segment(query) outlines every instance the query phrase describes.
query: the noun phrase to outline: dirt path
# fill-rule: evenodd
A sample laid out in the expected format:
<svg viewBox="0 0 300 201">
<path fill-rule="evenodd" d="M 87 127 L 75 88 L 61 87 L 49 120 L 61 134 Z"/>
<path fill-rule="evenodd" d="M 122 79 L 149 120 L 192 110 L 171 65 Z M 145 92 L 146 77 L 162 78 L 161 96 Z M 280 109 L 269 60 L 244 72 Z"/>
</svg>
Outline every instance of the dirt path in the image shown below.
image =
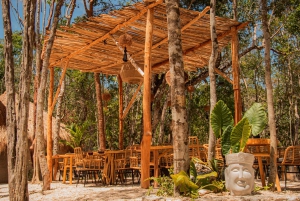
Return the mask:
<svg viewBox="0 0 300 201">
<path fill-rule="evenodd" d="M 159 197 L 155 195 L 156 190 L 152 191 L 148 197 L 149 190 L 145 189 L 141 189 L 139 185 L 125 185 L 109 186 L 97 185 L 90 183 L 85 186 L 79 183 L 76 188 L 76 184 L 71 185 L 67 184 L 63 184 L 60 182 L 53 182 L 51 185 L 51 190 L 41 193 L 41 186 L 37 184 L 29 184 L 30 201 L 56 201 L 54 200 L 68 201 L 128 201 L 126 200 L 135 201 L 173 201 L 191 200 L 188 198 L 177 198 L 167 197 L 169 198 Z M 207 194 L 196 200 L 213 201 L 233 201 L 237 200 L 250 201 L 267 201 L 271 200 L 282 201 L 286 200 L 291 201 L 300 201 L 300 182 L 288 182 L 288 190 L 280 193 L 263 190 L 256 192 L 249 196 L 230 196 L 228 192 L 218 193 L 219 194 L 211 193 Z M 0 184 L 0 201 L 5 201 L 9 200 L 8 193 L 8 184 Z M 284 187 L 284 183 L 282 181 L 280 186 Z M 255 182 L 259 185 L 259 181 Z"/>
</svg>

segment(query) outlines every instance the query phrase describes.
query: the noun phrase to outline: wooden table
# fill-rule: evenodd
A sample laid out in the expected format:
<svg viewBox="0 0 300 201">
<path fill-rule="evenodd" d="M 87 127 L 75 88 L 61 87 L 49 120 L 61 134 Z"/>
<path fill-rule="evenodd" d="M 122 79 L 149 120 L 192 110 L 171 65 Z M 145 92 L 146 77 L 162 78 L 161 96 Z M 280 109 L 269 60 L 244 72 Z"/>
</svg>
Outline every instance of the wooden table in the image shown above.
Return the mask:
<svg viewBox="0 0 300 201">
<path fill-rule="evenodd" d="M 262 185 L 263 187 L 266 186 L 265 179 L 265 174 L 263 169 L 263 165 L 262 158 L 270 158 L 270 139 L 261 139 L 257 138 L 259 139 L 249 139 L 247 142 L 246 147 L 245 149 L 247 150 L 257 158 L 259 168 L 261 179 Z M 276 174 L 276 183 L 277 191 L 280 192 L 281 192 L 280 182 L 279 179 L 278 174 Z"/>
</svg>

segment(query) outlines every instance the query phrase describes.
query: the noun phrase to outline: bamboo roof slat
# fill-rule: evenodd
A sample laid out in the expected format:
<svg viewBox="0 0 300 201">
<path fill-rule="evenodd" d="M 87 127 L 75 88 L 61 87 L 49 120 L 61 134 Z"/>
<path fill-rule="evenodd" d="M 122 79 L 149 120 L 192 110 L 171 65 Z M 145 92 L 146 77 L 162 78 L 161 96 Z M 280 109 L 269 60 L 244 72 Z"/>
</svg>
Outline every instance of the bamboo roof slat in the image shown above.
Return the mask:
<svg viewBox="0 0 300 201">
<path fill-rule="evenodd" d="M 162 3 L 162 0 L 158 0 L 150 4 L 145 4 L 140 2 L 128 7 L 95 17 L 88 18 L 87 21 L 77 23 L 70 27 L 62 27 L 57 32 L 50 58 L 50 66 L 55 66 L 63 68 L 64 61 L 69 59 L 70 68 L 80 70 L 86 72 L 101 72 L 105 74 L 118 75 L 123 64 L 123 54 L 110 37 L 111 36 L 117 41 L 122 34 L 126 33 L 132 36 L 132 45 L 127 48 L 128 53 L 135 62 L 141 67 L 144 65 L 144 52 L 146 25 L 146 13 L 149 8 L 154 8 L 151 61 L 152 65 L 152 73 L 158 73 L 165 72 L 169 69 L 168 60 L 168 31 L 167 24 L 166 5 Z M 195 71 L 199 68 L 206 66 L 210 56 L 211 50 L 209 14 L 205 14 L 210 10 L 207 6 L 203 11 L 199 12 L 180 8 L 181 17 L 182 43 L 184 64 L 187 71 Z M 236 26 L 239 30 L 245 27 L 248 23 L 241 23 L 232 19 L 216 17 L 216 29 L 220 49 L 228 45 L 231 41 L 231 27 Z"/>
</svg>

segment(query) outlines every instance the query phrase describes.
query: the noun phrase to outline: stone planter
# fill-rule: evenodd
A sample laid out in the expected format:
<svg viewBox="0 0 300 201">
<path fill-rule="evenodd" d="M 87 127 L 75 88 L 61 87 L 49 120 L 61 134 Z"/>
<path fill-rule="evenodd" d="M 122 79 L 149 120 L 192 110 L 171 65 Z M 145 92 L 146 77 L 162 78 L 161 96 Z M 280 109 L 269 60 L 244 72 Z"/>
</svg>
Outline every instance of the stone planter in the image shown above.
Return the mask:
<svg viewBox="0 0 300 201">
<path fill-rule="evenodd" d="M 239 153 L 235 153 L 229 154 L 226 155 L 226 163 L 228 167 L 225 170 L 225 183 L 227 190 L 229 190 L 231 195 L 243 196 L 244 195 L 250 195 L 251 193 L 254 189 L 254 170 L 252 166 L 254 161 L 254 155 L 248 153 L 240 152 Z"/>
</svg>

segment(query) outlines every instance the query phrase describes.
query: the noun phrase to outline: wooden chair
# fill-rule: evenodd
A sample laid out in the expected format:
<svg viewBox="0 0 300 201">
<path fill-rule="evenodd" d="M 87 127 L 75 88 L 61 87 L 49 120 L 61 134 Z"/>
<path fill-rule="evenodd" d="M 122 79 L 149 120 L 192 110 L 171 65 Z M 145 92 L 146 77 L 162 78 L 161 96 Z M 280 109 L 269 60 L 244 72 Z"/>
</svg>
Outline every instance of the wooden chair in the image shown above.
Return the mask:
<svg viewBox="0 0 300 201">
<path fill-rule="evenodd" d="M 63 167 L 62 167 L 64 171 L 63 172 L 63 182 L 67 181 L 66 180 L 70 180 L 70 183 L 71 181 L 70 179 L 74 178 L 73 177 L 73 170 L 76 171 L 73 168 L 75 162 L 74 159 L 74 153 L 66 153 L 65 156 L 67 157 L 63 157 Z M 72 172 L 70 171 L 72 168 Z M 70 178 L 67 178 L 68 177 Z"/>
<path fill-rule="evenodd" d="M 174 158 L 173 152 L 166 152 L 159 156 L 159 167 L 161 176 L 169 176 L 169 174 L 168 170 L 173 166 L 173 162 Z"/>
<path fill-rule="evenodd" d="M 114 161 L 114 168 L 116 173 L 116 177 L 115 181 L 117 185 L 118 181 L 118 180 L 123 184 L 126 180 L 126 171 L 130 168 L 126 165 L 128 164 L 127 159 L 127 152 L 129 152 L 128 150 L 126 151 L 125 149 L 124 153 L 116 154 Z"/>
<path fill-rule="evenodd" d="M 199 146 L 200 154 L 200 159 L 205 162 L 207 162 L 208 155 L 208 151 L 207 148 L 202 145 Z"/>
<path fill-rule="evenodd" d="M 188 141 L 189 139 L 189 156 L 190 158 L 195 157 L 200 159 L 200 146 L 199 141 L 197 136 L 189 136 Z"/>
<path fill-rule="evenodd" d="M 134 175 L 137 174 L 138 178 L 138 183 L 140 182 L 141 172 L 141 152 L 139 151 L 135 151 L 135 153 L 134 151 L 130 157 L 129 156 L 130 164 L 130 168 L 132 171 L 132 180 L 134 184 Z"/>
<path fill-rule="evenodd" d="M 282 168 L 284 172 L 285 189 L 286 191 L 287 175 L 289 173 L 300 173 L 300 145 L 296 145 L 298 146 L 291 146 L 287 147 L 284 153 L 284 157 L 281 163 L 280 160 L 278 165 Z M 297 171 L 293 170 L 291 171 L 287 170 L 289 166 L 292 166 L 297 168 Z"/>
<path fill-rule="evenodd" d="M 74 148 L 75 160 L 75 166 L 78 167 L 83 166 L 83 153 L 81 147 L 76 147 Z"/>
</svg>

